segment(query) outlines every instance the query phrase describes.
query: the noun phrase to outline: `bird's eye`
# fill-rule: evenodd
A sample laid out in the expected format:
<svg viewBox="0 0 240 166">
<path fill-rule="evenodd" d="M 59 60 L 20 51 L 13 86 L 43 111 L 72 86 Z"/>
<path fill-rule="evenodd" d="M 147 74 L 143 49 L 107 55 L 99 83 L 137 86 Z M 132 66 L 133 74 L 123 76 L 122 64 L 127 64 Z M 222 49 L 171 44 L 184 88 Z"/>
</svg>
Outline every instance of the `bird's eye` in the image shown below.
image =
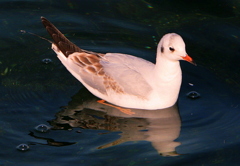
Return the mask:
<svg viewBox="0 0 240 166">
<path fill-rule="evenodd" d="M 172 47 L 169 47 L 169 50 L 173 52 L 174 51 L 176 50 Z"/>
</svg>

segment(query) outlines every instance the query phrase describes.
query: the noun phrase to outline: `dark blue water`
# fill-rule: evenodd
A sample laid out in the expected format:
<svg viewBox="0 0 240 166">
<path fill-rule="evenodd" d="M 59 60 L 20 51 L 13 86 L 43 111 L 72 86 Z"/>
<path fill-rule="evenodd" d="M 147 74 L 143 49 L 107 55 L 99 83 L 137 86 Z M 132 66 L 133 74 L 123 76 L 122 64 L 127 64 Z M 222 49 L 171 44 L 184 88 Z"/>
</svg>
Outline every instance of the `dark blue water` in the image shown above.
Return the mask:
<svg viewBox="0 0 240 166">
<path fill-rule="evenodd" d="M 0 34 L 0 81 L 0 137 L 1 141 L 0 166 L 57 165 L 125 165 L 130 166 L 137 165 L 161 165 L 165 166 L 174 165 L 193 166 L 220 165 L 240 165 L 240 140 L 240 89 L 239 44 L 240 30 L 239 25 L 240 3 L 236 1 L 217 0 L 196 2 L 183 1 L 125 0 L 121 1 L 101 0 L 78 0 L 24 1 L 11 0 L 0 2 L 1 13 L 0 18 L 1 29 Z M 188 53 L 198 63 L 197 67 L 182 61 L 183 81 L 178 103 L 178 107 L 155 111 L 133 110 L 135 116 L 130 116 L 106 106 L 99 105 L 96 100 L 65 68 L 56 57 L 48 42 L 28 34 L 21 34 L 19 30 L 26 30 L 44 37 L 50 38 L 40 22 L 40 16 L 44 16 L 52 22 L 72 41 L 84 49 L 100 52 L 117 52 L 135 55 L 151 61 L 155 61 L 156 44 L 163 35 L 168 32 L 177 32 L 184 38 Z M 36 131 L 35 127 L 41 124 L 45 124 L 50 128 L 45 132 Z M 200 94 L 199 98 L 191 99 L 186 94 L 194 90 Z M 30 148 L 25 151 L 20 151 L 15 148 L 20 144 L 27 144 Z M 44 63 L 46 58 L 51 58 L 50 63 Z"/>
</svg>

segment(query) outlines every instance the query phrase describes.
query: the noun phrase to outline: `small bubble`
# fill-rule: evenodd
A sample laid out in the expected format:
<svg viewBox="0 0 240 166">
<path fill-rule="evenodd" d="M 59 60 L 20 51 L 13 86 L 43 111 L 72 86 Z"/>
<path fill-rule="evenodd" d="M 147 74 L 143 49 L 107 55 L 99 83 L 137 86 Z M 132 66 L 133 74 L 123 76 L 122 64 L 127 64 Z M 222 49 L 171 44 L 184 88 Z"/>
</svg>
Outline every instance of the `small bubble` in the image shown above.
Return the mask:
<svg viewBox="0 0 240 166">
<path fill-rule="evenodd" d="M 42 63 L 47 64 L 53 63 L 51 62 L 53 61 L 49 58 L 44 58 L 43 60 L 42 58 Z"/>
<path fill-rule="evenodd" d="M 22 151 L 26 151 L 30 149 L 30 147 L 26 144 L 19 144 L 16 148 L 17 150 Z"/>
<path fill-rule="evenodd" d="M 198 92 L 194 91 L 191 91 L 186 94 L 188 98 L 195 99 L 200 97 L 200 94 Z"/>
<path fill-rule="evenodd" d="M 50 127 L 44 124 L 41 124 L 35 127 L 36 132 L 37 131 L 40 132 L 45 133 L 49 131 Z"/>
</svg>

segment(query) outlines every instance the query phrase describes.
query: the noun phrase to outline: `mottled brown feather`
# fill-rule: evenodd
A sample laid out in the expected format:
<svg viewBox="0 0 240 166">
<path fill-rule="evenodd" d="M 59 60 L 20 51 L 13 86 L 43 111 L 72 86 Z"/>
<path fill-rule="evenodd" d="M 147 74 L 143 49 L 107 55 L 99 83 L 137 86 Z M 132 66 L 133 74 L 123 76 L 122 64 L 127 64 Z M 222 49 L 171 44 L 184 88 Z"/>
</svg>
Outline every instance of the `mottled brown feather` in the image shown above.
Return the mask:
<svg viewBox="0 0 240 166">
<path fill-rule="evenodd" d="M 105 74 L 105 73 L 102 68 L 100 71 L 99 69 L 98 75 L 100 76 L 104 76 Z"/>
<path fill-rule="evenodd" d="M 88 56 L 87 58 L 90 63 L 94 64 L 95 63 L 99 63 L 99 58 L 95 56 Z"/>
<path fill-rule="evenodd" d="M 103 81 L 103 83 L 106 89 L 109 90 L 111 89 L 118 93 L 124 93 L 123 89 L 121 88 L 117 82 L 105 73 L 103 67 L 100 62 L 101 58 L 102 57 L 97 57 L 97 56 L 93 54 L 83 53 L 75 53 L 71 55 L 70 59 L 74 62 L 80 66 L 86 71 L 91 74 L 93 74 L 97 76 L 102 77 Z"/>
<path fill-rule="evenodd" d="M 85 56 L 79 56 L 80 61 L 87 65 L 91 65 L 94 64 L 90 62 L 88 58 L 88 56 L 87 56 L 83 55 Z M 86 55 L 90 55 L 88 54 L 87 54 Z"/>
<path fill-rule="evenodd" d="M 110 77 L 106 75 L 102 78 L 104 79 L 104 84 L 106 88 L 107 89 L 111 89 L 118 93 L 124 93 L 123 89 L 119 86 L 117 82 Z"/>
<path fill-rule="evenodd" d="M 97 72 L 96 69 L 92 66 L 88 66 L 87 65 L 86 70 L 94 74 L 98 73 Z"/>
<path fill-rule="evenodd" d="M 100 63 L 100 59 L 102 58 L 95 56 L 97 55 L 91 54 L 90 54 L 82 52 L 83 53 L 75 53 L 71 55 L 70 59 L 76 64 L 80 66 L 85 70 L 90 73 L 97 75 L 99 75 L 100 72 L 102 76 L 103 75 L 105 74 L 103 70 L 103 66 Z"/>
<path fill-rule="evenodd" d="M 80 67 L 84 67 L 85 65 L 85 64 L 81 62 L 81 60 L 77 57 L 79 56 L 73 56 L 72 59 L 73 57 L 73 61 L 77 62 L 77 65 L 78 63 Z"/>
</svg>

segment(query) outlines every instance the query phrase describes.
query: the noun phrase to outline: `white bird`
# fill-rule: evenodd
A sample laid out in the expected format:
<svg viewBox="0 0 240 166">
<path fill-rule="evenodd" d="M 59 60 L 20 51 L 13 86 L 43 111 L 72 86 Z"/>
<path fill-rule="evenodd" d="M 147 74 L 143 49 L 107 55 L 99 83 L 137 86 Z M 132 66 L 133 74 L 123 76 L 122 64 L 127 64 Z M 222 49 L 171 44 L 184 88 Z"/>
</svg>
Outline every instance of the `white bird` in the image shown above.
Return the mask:
<svg viewBox="0 0 240 166">
<path fill-rule="evenodd" d="M 170 33 L 163 36 L 158 45 L 157 52 L 156 65 L 150 62 L 141 58 L 130 55 L 118 53 L 107 53 L 105 54 L 93 52 L 81 49 L 71 42 L 50 22 L 46 18 L 41 17 L 42 22 L 48 32 L 54 41 L 52 44 L 52 48 L 55 52 L 62 63 L 74 77 L 78 79 L 92 94 L 108 102 L 122 107 L 152 110 L 166 108 L 172 106 L 176 103 L 178 96 L 182 79 L 182 75 L 179 60 L 185 60 L 191 63 L 195 64 L 190 56 L 188 56 L 185 50 L 185 44 L 181 36 L 175 33 Z"/>
</svg>

